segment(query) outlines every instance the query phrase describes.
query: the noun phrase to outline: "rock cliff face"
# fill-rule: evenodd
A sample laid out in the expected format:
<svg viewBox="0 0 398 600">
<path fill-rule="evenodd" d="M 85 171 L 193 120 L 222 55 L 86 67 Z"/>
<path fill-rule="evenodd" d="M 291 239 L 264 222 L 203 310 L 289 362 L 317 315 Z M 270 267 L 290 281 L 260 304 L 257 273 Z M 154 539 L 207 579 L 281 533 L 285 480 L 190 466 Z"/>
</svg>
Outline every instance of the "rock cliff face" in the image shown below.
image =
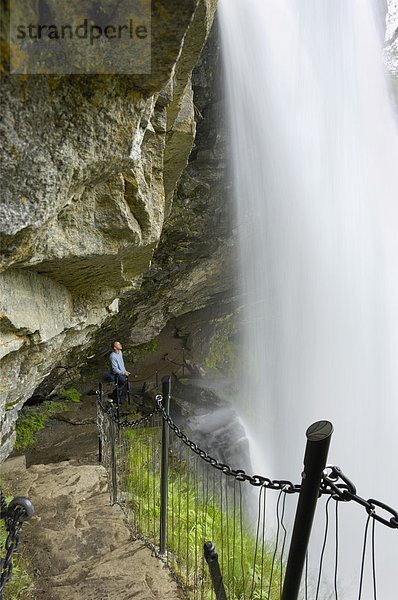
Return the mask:
<svg viewBox="0 0 398 600">
<path fill-rule="evenodd" d="M 154 255 L 151 268 L 145 273 L 142 288 L 127 299 L 123 313 L 126 317 L 125 330 L 118 325 L 119 331 L 129 331 L 132 344 L 136 342 L 137 338 L 147 341 L 157 334 L 168 320 L 212 304 L 231 301 L 233 249 L 232 222 L 231 208 L 227 192 L 229 186 L 227 173 L 225 128 L 221 90 L 219 40 L 215 27 L 199 63 L 193 73 L 194 102 L 198 115 L 197 132 L 194 146 L 188 164 L 181 177 L 175 194 L 173 208 L 164 226 L 160 243 Z"/>
<path fill-rule="evenodd" d="M 216 0 L 188 0 L 182 4 L 177 0 L 153 2 L 152 27 L 152 72 L 150 76 L 8 76 L 4 77 L 1 128 L 3 139 L 1 234 L 0 362 L 2 375 L 0 407 L 2 459 L 10 452 L 14 439 L 13 428 L 19 410 L 41 382 L 62 365 L 65 357 L 82 352 L 89 347 L 101 324 L 119 309 L 119 300 L 139 289 L 161 236 L 165 218 L 170 212 L 175 188 L 191 152 L 196 130 L 191 75 L 213 23 Z M 3 56 L 3 67 L 7 62 L 7 56 Z"/>
<path fill-rule="evenodd" d="M 84 378 L 92 383 L 106 368 L 110 340 L 122 338 L 127 349 L 153 339 L 167 324 L 185 339 L 189 338 L 189 360 L 204 366 L 213 335 L 217 333 L 218 325 L 234 313 L 236 300 L 234 287 L 235 242 L 230 196 L 230 179 L 228 170 L 221 76 L 219 37 L 215 23 L 199 62 L 192 73 L 192 85 L 197 123 L 195 143 L 174 195 L 172 209 L 165 222 L 160 242 L 154 253 L 151 266 L 144 274 L 140 288 L 130 290 L 123 299 L 119 313 L 109 318 L 96 335 L 88 355 L 88 364 L 84 371 Z M 53 387 L 53 375 L 40 391 L 44 394 Z M 71 365 L 76 361 L 71 357 Z"/>
</svg>

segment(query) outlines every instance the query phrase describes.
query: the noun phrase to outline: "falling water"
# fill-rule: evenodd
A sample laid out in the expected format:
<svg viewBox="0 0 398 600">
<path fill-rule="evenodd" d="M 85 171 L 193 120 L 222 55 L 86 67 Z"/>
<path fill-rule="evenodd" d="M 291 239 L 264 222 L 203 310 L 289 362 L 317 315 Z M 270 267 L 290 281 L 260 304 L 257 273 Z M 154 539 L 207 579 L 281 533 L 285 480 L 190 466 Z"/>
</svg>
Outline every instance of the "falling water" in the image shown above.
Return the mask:
<svg viewBox="0 0 398 600">
<path fill-rule="evenodd" d="M 382 41 L 371 0 L 220 0 L 219 13 L 222 34 L 241 260 L 243 318 L 242 397 L 238 406 L 253 443 L 252 459 L 255 470 L 272 477 L 299 479 L 307 426 L 316 419 L 331 419 L 335 428 L 329 459 L 355 481 L 359 495 L 378 498 L 396 507 L 398 503 L 397 444 L 398 410 L 398 202 L 397 195 L 398 131 L 381 58 Z M 378 530 L 379 586 L 382 600 L 391 600 L 398 549 L 396 530 Z M 363 510 L 358 505 L 346 511 L 351 521 Z"/>
</svg>

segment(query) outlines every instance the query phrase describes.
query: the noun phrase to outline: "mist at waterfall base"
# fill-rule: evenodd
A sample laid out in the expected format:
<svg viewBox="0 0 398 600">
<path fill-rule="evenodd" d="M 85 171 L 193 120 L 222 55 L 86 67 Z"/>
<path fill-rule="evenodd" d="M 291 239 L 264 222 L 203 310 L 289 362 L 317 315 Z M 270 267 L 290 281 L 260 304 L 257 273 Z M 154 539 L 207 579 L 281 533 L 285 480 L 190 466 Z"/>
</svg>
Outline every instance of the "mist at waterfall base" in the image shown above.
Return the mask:
<svg viewBox="0 0 398 600">
<path fill-rule="evenodd" d="M 220 0 L 218 12 L 222 43 L 237 224 L 239 234 L 243 332 L 241 393 L 237 407 L 252 442 L 253 470 L 269 477 L 300 481 L 306 429 L 313 422 L 325 418 L 335 425 L 328 462 L 339 466 L 355 482 L 359 496 L 378 499 L 398 508 L 397 440 L 398 408 L 398 217 L 397 181 L 398 147 L 397 125 L 382 61 L 382 39 L 371 0 Z M 340 505 L 341 546 L 339 572 L 344 599 L 358 598 L 358 578 L 366 513 L 361 506 L 348 503 Z M 376 524 L 377 585 L 380 599 L 391 600 L 397 596 L 394 581 L 398 556 L 398 531 Z M 364 598 L 372 587 L 367 575 Z M 317 516 L 320 524 L 325 515 Z"/>
</svg>

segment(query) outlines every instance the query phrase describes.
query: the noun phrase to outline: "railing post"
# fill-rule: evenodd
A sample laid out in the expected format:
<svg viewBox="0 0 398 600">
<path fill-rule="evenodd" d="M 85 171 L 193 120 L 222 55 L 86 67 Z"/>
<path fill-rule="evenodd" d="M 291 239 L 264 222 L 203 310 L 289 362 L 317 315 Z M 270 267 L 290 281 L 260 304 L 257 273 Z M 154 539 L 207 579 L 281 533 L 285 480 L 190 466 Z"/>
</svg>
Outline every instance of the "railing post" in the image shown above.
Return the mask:
<svg viewBox="0 0 398 600">
<path fill-rule="evenodd" d="M 162 444 L 161 467 L 161 504 L 160 527 L 160 553 L 164 555 L 166 551 L 167 539 L 167 520 L 168 498 L 168 460 L 169 438 L 168 424 L 166 422 L 163 418 L 162 429 Z M 170 411 L 171 383 L 171 376 L 167 376 L 162 379 L 162 389 L 163 405 L 168 415 Z"/>
<path fill-rule="evenodd" d="M 101 417 L 103 420 L 102 410 L 101 406 L 103 405 L 103 386 L 101 382 L 99 384 L 99 394 L 97 404 L 97 408 L 98 414 L 102 416 Z M 100 428 L 98 428 L 98 460 L 101 464 L 102 460 L 102 437 Z"/>
<path fill-rule="evenodd" d="M 298 596 L 314 515 L 319 494 L 322 473 L 325 468 L 331 438 L 333 431 L 333 425 L 328 421 L 319 421 L 312 424 L 306 431 L 307 442 L 304 460 L 304 468 L 292 536 L 285 576 L 281 600 L 296 600 Z"/>
<path fill-rule="evenodd" d="M 120 416 L 120 399 L 119 380 L 117 374 L 116 377 L 116 381 L 115 379 L 116 385 L 116 413 L 117 419 L 119 422 Z"/>
<path fill-rule="evenodd" d="M 111 454 L 111 469 L 112 491 L 112 504 L 115 504 L 117 501 L 117 475 L 116 452 L 116 429 L 118 425 L 115 420 L 115 409 L 114 405 L 111 405 L 111 409 L 109 417 L 110 421 L 110 432 Z"/>
<path fill-rule="evenodd" d="M 207 563 L 208 563 L 213 586 L 214 591 L 216 596 L 216 600 L 227 600 L 226 594 L 222 578 L 220 567 L 218 560 L 218 554 L 212 541 L 204 543 L 204 556 Z"/>
<path fill-rule="evenodd" d="M 130 382 L 127 376 L 126 380 L 127 392 L 127 401 L 129 405 L 131 404 L 130 389 Z"/>
</svg>

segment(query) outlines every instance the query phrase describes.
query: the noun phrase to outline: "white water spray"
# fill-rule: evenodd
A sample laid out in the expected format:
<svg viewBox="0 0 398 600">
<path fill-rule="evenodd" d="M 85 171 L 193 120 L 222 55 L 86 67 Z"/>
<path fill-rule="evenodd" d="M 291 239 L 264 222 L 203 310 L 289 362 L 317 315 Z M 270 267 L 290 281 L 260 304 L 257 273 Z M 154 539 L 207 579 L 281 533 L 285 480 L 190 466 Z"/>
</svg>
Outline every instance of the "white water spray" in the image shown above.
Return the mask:
<svg viewBox="0 0 398 600">
<path fill-rule="evenodd" d="M 244 329 L 241 414 L 258 450 L 252 455 L 254 469 L 268 476 L 297 480 L 301 471 L 306 427 L 315 420 L 329 419 L 335 428 L 329 459 L 354 480 L 360 496 L 378 498 L 397 508 L 398 502 L 397 462 L 398 454 L 398 205 L 397 193 L 398 131 L 382 64 L 381 39 L 370 0 L 220 0 L 219 11 L 222 33 L 241 260 Z M 378 548 L 382 600 L 392 600 L 398 548 L 397 532 L 380 528 Z"/>
</svg>

